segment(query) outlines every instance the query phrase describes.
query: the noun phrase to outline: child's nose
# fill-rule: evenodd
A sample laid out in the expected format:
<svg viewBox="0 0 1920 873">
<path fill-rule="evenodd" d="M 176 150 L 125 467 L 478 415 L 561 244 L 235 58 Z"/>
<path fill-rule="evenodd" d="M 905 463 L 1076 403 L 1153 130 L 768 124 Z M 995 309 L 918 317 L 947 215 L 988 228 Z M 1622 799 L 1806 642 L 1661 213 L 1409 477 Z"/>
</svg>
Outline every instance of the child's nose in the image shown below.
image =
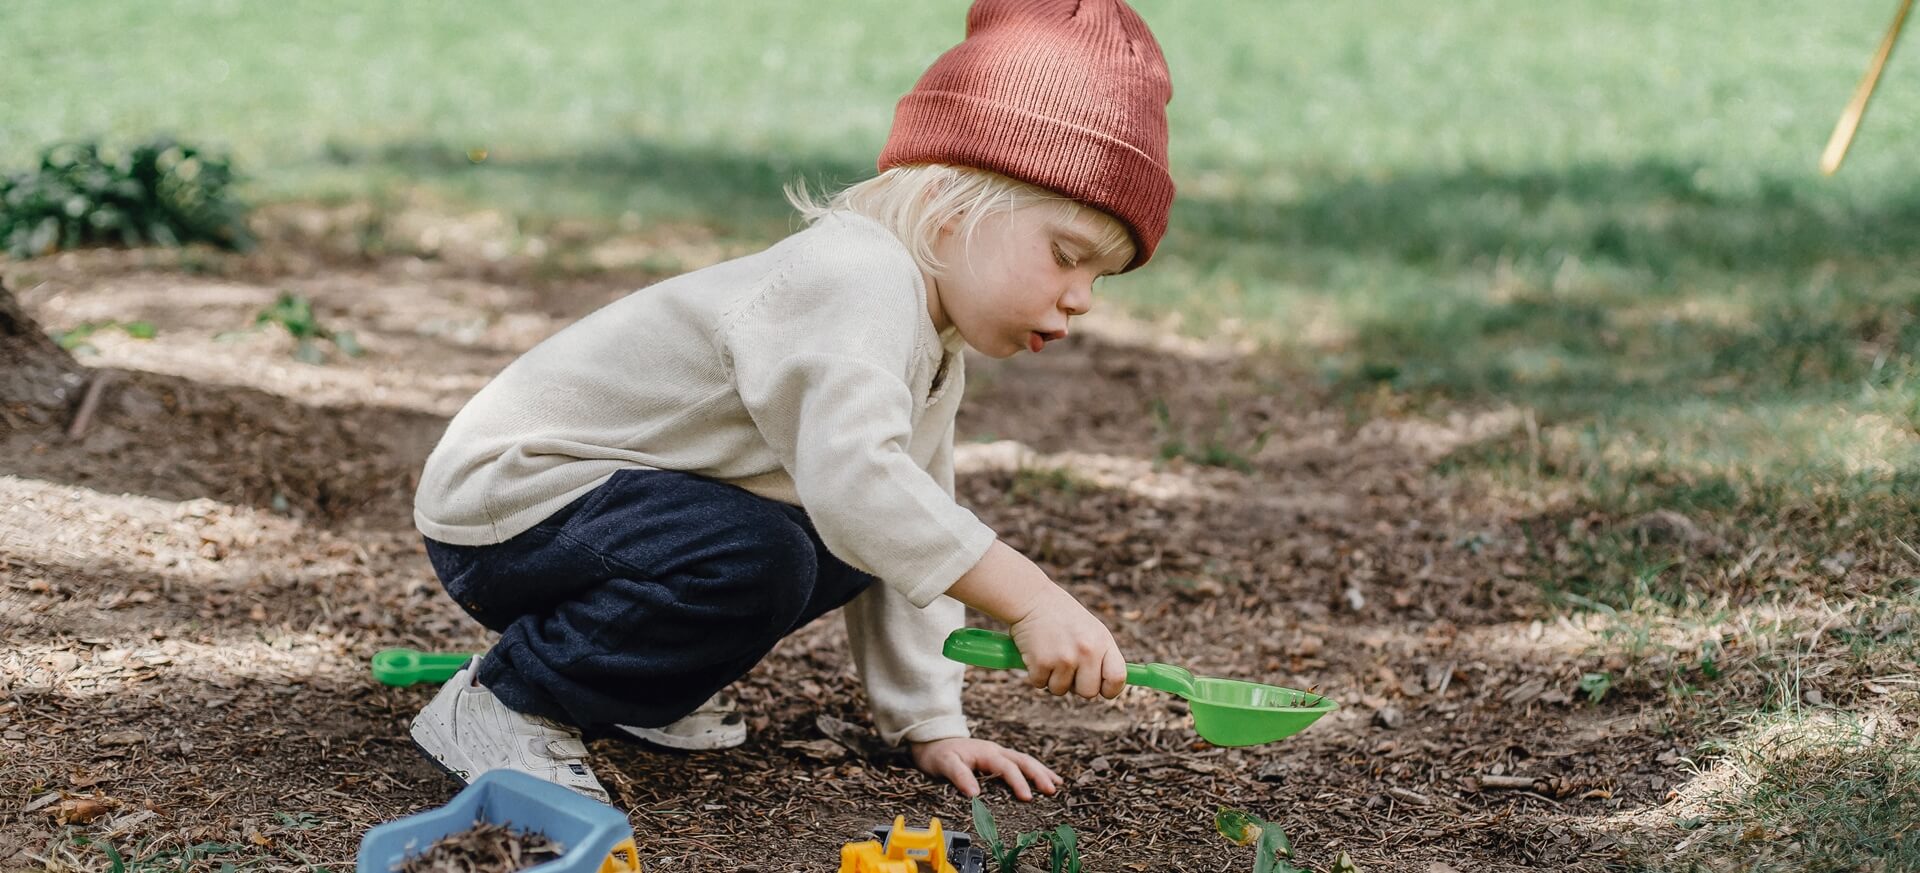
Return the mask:
<svg viewBox="0 0 1920 873">
<path fill-rule="evenodd" d="M 1061 301 L 1062 309 L 1070 316 L 1082 315 L 1090 310 L 1092 303 L 1092 287 L 1090 282 L 1076 282 L 1068 291 Z"/>
</svg>

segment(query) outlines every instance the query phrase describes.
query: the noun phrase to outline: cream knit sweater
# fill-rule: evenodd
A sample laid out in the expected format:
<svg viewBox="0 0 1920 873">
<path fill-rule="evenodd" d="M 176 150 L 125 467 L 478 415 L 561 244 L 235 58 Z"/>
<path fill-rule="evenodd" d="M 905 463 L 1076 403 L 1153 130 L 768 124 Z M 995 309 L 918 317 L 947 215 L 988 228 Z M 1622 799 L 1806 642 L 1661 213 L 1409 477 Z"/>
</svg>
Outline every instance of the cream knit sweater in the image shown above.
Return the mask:
<svg viewBox="0 0 1920 873">
<path fill-rule="evenodd" d="M 567 327 L 510 364 L 461 410 L 427 461 L 415 501 L 415 525 L 429 538 L 457 545 L 497 544 L 521 533 L 625 468 L 687 471 L 737 485 L 759 495 L 804 507 L 831 552 L 882 580 L 843 609 L 852 651 L 879 730 L 889 744 L 968 735 L 960 704 L 962 667 L 939 654 L 944 637 L 963 623 L 963 606 L 942 593 L 990 547 L 996 534 L 953 499 L 953 424 L 965 383 L 960 338 L 935 333 L 921 273 L 907 249 L 884 227 L 862 216 L 837 212 L 762 252 L 694 271 L 634 292 Z"/>
</svg>

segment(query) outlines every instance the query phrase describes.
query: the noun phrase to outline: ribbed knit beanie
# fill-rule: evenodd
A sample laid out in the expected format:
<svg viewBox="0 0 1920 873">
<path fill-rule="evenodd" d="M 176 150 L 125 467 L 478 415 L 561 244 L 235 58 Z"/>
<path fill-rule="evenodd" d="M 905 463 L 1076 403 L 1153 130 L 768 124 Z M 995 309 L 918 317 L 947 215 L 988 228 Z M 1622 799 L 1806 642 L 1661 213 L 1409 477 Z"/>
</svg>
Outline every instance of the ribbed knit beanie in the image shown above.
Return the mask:
<svg viewBox="0 0 1920 873">
<path fill-rule="evenodd" d="M 939 57 L 898 105 L 892 130 L 877 164 L 881 170 L 912 164 L 943 163 L 985 169 L 1056 192 L 1115 216 L 1130 230 L 1138 249 L 1128 271 L 1147 262 L 1165 231 L 1174 188 L 1167 161 L 1168 130 L 1165 110 L 1172 86 L 1160 48 L 1141 18 L 1121 0 L 977 0 L 969 12 L 965 40 Z"/>
</svg>

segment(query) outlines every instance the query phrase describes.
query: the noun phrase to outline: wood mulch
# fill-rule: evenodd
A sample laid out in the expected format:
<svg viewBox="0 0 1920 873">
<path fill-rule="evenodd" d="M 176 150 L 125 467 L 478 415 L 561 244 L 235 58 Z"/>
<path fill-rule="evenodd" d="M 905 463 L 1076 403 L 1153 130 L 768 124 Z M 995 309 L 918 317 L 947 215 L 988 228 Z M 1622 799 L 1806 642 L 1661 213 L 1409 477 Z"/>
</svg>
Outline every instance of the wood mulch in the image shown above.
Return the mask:
<svg viewBox="0 0 1920 873">
<path fill-rule="evenodd" d="M 418 854 L 408 856 L 397 869 L 399 873 L 511 873 L 561 858 L 567 848 L 542 834 L 525 832 L 508 824 L 479 821 L 468 829 L 442 837 Z"/>
</svg>

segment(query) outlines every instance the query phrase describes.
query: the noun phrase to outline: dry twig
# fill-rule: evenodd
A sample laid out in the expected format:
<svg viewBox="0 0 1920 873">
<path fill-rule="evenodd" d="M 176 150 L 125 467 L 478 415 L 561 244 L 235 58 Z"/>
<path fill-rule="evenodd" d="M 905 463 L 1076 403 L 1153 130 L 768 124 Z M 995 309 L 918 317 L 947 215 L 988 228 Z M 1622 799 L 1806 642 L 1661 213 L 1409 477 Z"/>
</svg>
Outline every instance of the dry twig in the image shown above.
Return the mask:
<svg viewBox="0 0 1920 873">
<path fill-rule="evenodd" d="M 1534 778 L 1527 776 L 1494 775 L 1488 774 L 1477 777 L 1481 790 L 1497 789 L 1520 790 L 1532 790 L 1538 781 Z"/>
<path fill-rule="evenodd" d="M 1432 805 L 1432 801 L 1426 795 L 1406 789 L 1395 787 L 1389 787 L 1386 792 L 1393 797 L 1405 803 L 1423 807 Z"/>
<path fill-rule="evenodd" d="M 96 370 L 89 380 L 86 391 L 68 430 L 66 435 L 69 440 L 76 440 L 82 437 L 96 411 L 106 383 L 111 379 L 110 371 Z"/>
</svg>

